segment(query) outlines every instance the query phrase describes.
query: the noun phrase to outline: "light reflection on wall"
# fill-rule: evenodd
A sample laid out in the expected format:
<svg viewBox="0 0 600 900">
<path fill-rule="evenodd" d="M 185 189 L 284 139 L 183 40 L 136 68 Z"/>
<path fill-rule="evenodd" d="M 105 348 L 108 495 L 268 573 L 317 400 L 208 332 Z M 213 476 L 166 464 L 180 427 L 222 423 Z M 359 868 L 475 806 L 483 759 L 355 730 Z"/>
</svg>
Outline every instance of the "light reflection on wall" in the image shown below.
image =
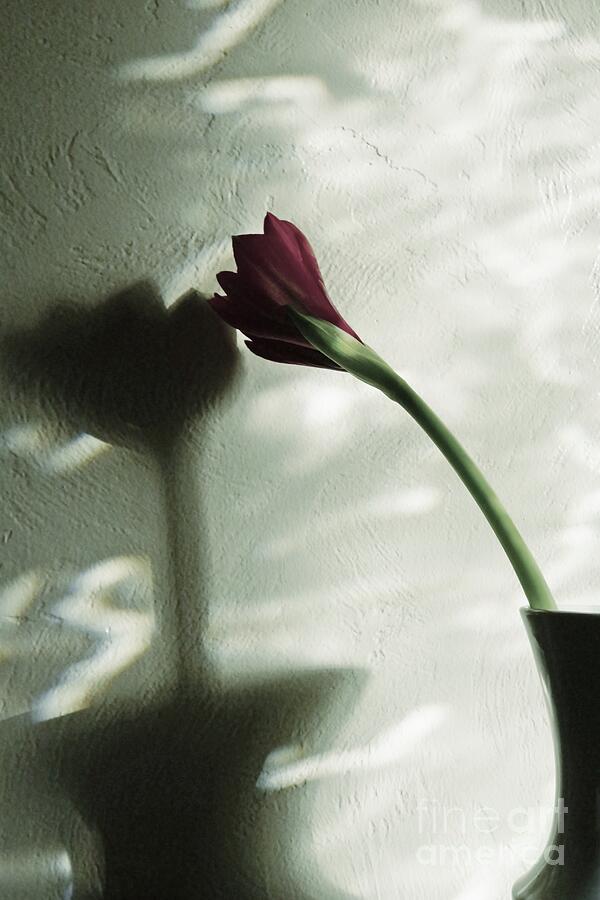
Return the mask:
<svg viewBox="0 0 600 900">
<path fill-rule="evenodd" d="M 305 106 L 309 109 L 322 105 L 328 98 L 327 90 L 321 79 L 305 76 L 282 76 L 282 77 L 234 79 L 227 81 L 222 80 L 213 85 L 207 86 L 200 96 L 199 105 L 206 113 L 225 114 L 247 109 L 248 105 L 281 103 Z"/>
<path fill-rule="evenodd" d="M 110 684 L 149 649 L 154 631 L 155 616 L 152 606 L 152 577 L 148 560 L 137 557 L 115 557 L 98 564 L 69 581 L 58 575 L 33 570 L 22 574 L 4 586 L 0 592 L 0 659 L 3 687 L 0 705 L 0 720 L 29 711 L 34 720 L 40 721 L 80 710 L 99 699 Z M 52 597 L 62 586 L 66 591 L 58 602 Z"/>
<path fill-rule="evenodd" d="M 73 896 L 73 871 L 70 857 L 66 850 L 45 848 L 32 851 L 11 852 L 10 854 L 0 854 L 0 895 L 7 900 L 26 900 L 26 898 L 43 897 L 49 900 L 70 900 Z"/>
<path fill-rule="evenodd" d="M 224 54 L 242 41 L 282 0 L 239 0 L 232 5 L 227 3 L 227 9 L 218 15 L 213 24 L 202 33 L 191 50 L 174 53 L 157 58 L 153 57 L 134 61 L 123 65 L 120 75 L 125 79 L 166 80 L 185 78 L 204 71 L 221 59 Z"/>
<path fill-rule="evenodd" d="M 121 557 L 104 561 L 75 579 L 69 593 L 52 607 L 52 612 L 64 627 L 82 632 L 94 641 L 95 647 L 93 654 L 67 668 L 55 684 L 33 700 L 32 716 L 35 721 L 42 721 L 71 713 L 85 708 L 101 695 L 111 681 L 143 655 L 150 645 L 154 628 L 154 614 L 152 610 L 141 610 L 134 608 L 141 598 L 148 596 L 151 585 L 151 571 L 147 560 L 133 557 Z"/>
<path fill-rule="evenodd" d="M 72 436 L 66 436 L 58 430 L 54 431 L 46 424 L 30 422 L 29 423 L 10 426 L 0 437 L 0 447 L 9 452 L 36 463 L 42 470 L 55 475 L 62 475 L 81 467 L 110 449 L 110 444 L 90 434 L 82 433 Z"/>
<path fill-rule="evenodd" d="M 384 526 L 387 520 L 396 521 L 398 518 L 427 515 L 439 506 L 441 499 L 438 489 L 431 486 L 423 485 L 399 490 L 391 484 L 384 493 L 377 494 L 362 502 L 350 503 L 348 509 L 328 515 L 320 515 L 317 521 L 305 524 L 305 528 L 298 528 L 285 535 L 277 536 L 270 541 L 259 542 L 256 552 L 257 557 L 262 558 L 284 557 L 291 552 L 298 543 L 303 541 L 311 534 L 317 534 L 322 538 L 334 539 L 337 532 L 345 526 L 354 524 L 362 519 L 367 523 L 372 534 Z"/>
<path fill-rule="evenodd" d="M 4 586 L 0 593 L 0 664 L 9 660 L 21 650 L 18 634 L 18 628 L 42 589 L 43 581 L 41 574 L 35 571 L 30 571 L 22 574 Z M 3 695 L 0 704 L 0 719 L 4 717 L 5 709 L 8 698 Z"/>
<path fill-rule="evenodd" d="M 403 606 L 397 578 L 388 573 L 366 579 L 352 578 L 313 591 L 295 594 L 290 590 L 240 610 L 234 597 L 230 598 L 230 604 L 214 610 L 209 621 L 204 643 L 208 660 L 218 678 L 225 683 L 249 682 L 285 671 L 295 671 L 369 664 L 376 668 L 382 617 L 394 622 L 394 631 L 408 628 L 420 620 L 420 612 L 407 605 Z M 385 657 L 378 661 L 385 666 Z"/>
<path fill-rule="evenodd" d="M 448 710 L 440 707 L 432 706 L 414 709 L 397 725 L 377 735 L 365 746 L 306 756 L 301 746 L 280 748 L 272 752 L 265 761 L 263 769 L 257 781 L 257 788 L 268 792 L 286 789 L 312 780 L 325 778 L 335 775 L 343 775 L 353 771 L 365 772 L 370 769 L 389 766 L 410 755 L 431 735 L 435 733 L 448 716 Z"/>
</svg>

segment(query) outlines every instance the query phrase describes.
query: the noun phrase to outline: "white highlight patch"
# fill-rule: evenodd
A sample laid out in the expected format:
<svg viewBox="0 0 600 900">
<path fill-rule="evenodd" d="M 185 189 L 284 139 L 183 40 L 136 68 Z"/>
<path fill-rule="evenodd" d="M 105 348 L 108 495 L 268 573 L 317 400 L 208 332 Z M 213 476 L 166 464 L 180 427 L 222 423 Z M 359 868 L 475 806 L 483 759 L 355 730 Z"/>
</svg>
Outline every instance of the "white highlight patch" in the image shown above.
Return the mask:
<svg viewBox="0 0 600 900">
<path fill-rule="evenodd" d="M 151 573 L 147 561 L 134 557 L 119 557 L 99 564 L 76 579 L 71 592 L 53 608 L 52 612 L 66 624 L 93 637 L 98 643 L 93 655 L 68 667 L 55 685 L 35 700 L 32 706 L 33 721 L 43 721 L 72 713 L 87 707 L 110 682 L 144 653 L 150 645 L 155 624 L 153 611 L 143 612 L 130 608 L 116 607 L 114 600 L 120 594 L 129 604 L 139 592 L 148 594 L 151 584 Z"/>
<path fill-rule="evenodd" d="M 311 522 L 303 529 L 295 528 L 291 533 L 279 536 L 261 545 L 257 544 L 257 552 L 263 558 L 281 558 L 292 552 L 306 541 L 309 536 L 317 534 L 323 539 L 340 534 L 340 529 L 351 527 L 358 521 L 372 518 L 378 520 L 426 515 L 439 505 L 441 498 L 440 491 L 428 485 L 422 485 L 404 489 L 387 491 L 362 503 L 350 504 L 348 508 L 328 515 L 321 514 L 316 521 Z"/>
<path fill-rule="evenodd" d="M 267 78 L 244 78 L 218 82 L 207 87 L 200 97 L 200 106 L 206 112 L 218 114 L 231 113 L 247 107 L 249 103 L 289 103 L 299 105 L 315 106 L 324 103 L 328 97 L 328 93 L 321 79 L 311 76 L 282 76 Z"/>
<path fill-rule="evenodd" d="M 16 425 L 9 427 L 0 438 L 0 446 L 19 457 L 35 463 L 41 470 L 51 474 L 65 474 L 81 467 L 111 448 L 110 444 L 92 435 L 83 432 L 71 438 L 65 439 L 64 435 L 53 433 L 52 429 L 40 422 Z"/>
<path fill-rule="evenodd" d="M 111 445 L 89 434 L 82 433 L 71 441 L 49 453 L 45 463 L 45 468 L 54 474 L 62 474 L 81 467 L 110 448 Z"/>
<path fill-rule="evenodd" d="M 448 708 L 437 705 L 428 705 L 412 711 L 396 726 L 383 732 L 363 747 L 302 757 L 300 747 L 279 748 L 268 755 L 256 784 L 258 789 L 268 792 L 282 790 L 305 782 L 355 771 L 364 771 L 393 764 L 410 754 L 420 743 L 441 727 L 448 716 Z"/>
<path fill-rule="evenodd" d="M 168 54 L 161 57 L 141 59 L 124 65 L 120 69 L 119 73 L 122 78 L 133 80 L 167 81 L 181 79 L 204 71 L 216 63 L 229 50 L 240 43 L 278 4 L 281 0 L 240 0 L 242 1 L 221 13 L 212 25 L 200 36 L 191 50 L 178 53 Z"/>
<path fill-rule="evenodd" d="M 9 619 L 17 619 L 25 614 L 41 589 L 43 582 L 42 576 L 37 571 L 33 570 L 22 574 L 7 584 L 0 593 L 0 620 Z"/>
<path fill-rule="evenodd" d="M 31 897 L 54 896 L 58 887 L 66 898 L 72 896 L 72 882 L 73 872 L 71 860 L 65 849 L 45 850 L 35 849 L 36 850 L 6 853 L 0 856 L 0 896 L 8 898 L 17 894 L 21 897 L 26 886 L 31 888 Z"/>
</svg>

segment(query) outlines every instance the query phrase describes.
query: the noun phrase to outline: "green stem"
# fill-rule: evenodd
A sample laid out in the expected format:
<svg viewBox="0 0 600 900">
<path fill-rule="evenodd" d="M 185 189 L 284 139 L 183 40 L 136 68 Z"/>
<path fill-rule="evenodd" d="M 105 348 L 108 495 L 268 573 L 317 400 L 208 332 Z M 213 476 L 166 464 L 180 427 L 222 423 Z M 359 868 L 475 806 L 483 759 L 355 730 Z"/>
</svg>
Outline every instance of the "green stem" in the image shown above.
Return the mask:
<svg viewBox="0 0 600 900">
<path fill-rule="evenodd" d="M 499 499 L 470 456 L 441 420 L 416 392 L 369 347 L 356 340 L 345 332 L 327 322 L 290 309 L 289 313 L 301 332 L 311 344 L 349 373 L 379 389 L 406 410 L 434 442 L 461 479 L 484 514 L 506 553 L 522 586 L 531 607 L 535 609 L 556 610 L 555 601 L 540 569 L 518 530 Z"/>
<path fill-rule="evenodd" d="M 423 429 L 439 449 L 459 476 L 484 514 L 506 553 L 512 565 L 532 608 L 552 610 L 557 608 L 548 585 L 537 563 L 507 511 L 475 463 L 460 443 L 423 399 L 397 374 L 393 372 L 393 380 L 388 378 L 386 385 L 381 387 L 389 397 L 401 405 Z"/>
</svg>

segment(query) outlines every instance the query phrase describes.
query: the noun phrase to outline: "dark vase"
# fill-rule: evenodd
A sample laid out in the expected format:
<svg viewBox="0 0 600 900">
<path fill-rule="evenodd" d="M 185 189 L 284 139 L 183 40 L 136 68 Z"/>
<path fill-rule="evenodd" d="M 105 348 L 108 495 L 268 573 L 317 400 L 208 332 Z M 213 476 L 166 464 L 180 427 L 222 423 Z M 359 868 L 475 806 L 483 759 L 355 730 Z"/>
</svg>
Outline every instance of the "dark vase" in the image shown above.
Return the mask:
<svg viewBox="0 0 600 900">
<path fill-rule="evenodd" d="M 543 854 L 530 871 L 517 881 L 513 889 L 513 900 L 600 900 L 600 613 L 545 611 L 524 609 L 522 615 L 534 653 L 547 700 L 553 729 L 556 766 L 556 801 L 552 830 Z"/>
</svg>

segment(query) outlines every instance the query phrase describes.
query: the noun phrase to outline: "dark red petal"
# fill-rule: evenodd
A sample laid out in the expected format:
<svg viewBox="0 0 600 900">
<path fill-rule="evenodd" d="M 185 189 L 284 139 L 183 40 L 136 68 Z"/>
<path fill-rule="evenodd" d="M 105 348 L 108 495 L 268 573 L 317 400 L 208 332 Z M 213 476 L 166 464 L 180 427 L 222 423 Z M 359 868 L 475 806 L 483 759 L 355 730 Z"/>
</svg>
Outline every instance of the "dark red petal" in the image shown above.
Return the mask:
<svg viewBox="0 0 600 900">
<path fill-rule="evenodd" d="M 305 235 L 291 222 L 279 219 L 271 213 L 267 213 L 264 222 L 265 236 L 269 236 L 275 242 L 279 242 L 282 251 L 285 251 L 301 265 L 294 265 L 294 271 L 300 272 L 299 287 L 304 290 L 303 302 L 306 312 L 314 316 L 325 320 L 345 331 L 360 341 L 359 337 L 340 314 L 331 301 L 327 293 L 314 251 Z"/>
<path fill-rule="evenodd" d="M 269 241 L 272 253 L 272 257 L 275 261 L 280 260 L 278 268 L 294 285 L 296 292 L 300 295 L 308 313 L 321 318 L 326 318 L 328 310 L 332 308 L 316 258 L 306 238 L 292 223 L 279 219 L 271 213 L 267 213 L 264 222 L 265 238 Z"/>
<path fill-rule="evenodd" d="M 280 321 L 270 318 L 259 312 L 252 306 L 243 300 L 234 296 L 224 297 L 216 293 L 208 302 L 217 315 L 230 326 L 239 330 L 248 337 L 274 339 L 306 347 L 311 346 L 291 322 L 286 318 Z"/>
<path fill-rule="evenodd" d="M 266 214 L 264 221 L 264 235 L 271 241 L 279 242 L 284 250 L 291 255 L 296 262 L 301 264 L 303 261 L 299 243 L 295 232 L 298 231 L 291 223 L 278 218 L 270 212 Z M 311 276 L 316 276 L 316 280 L 322 280 L 318 265 L 311 273 Z"/>
<path fill-rule="evenodd" d="M 228 296 L 224 297 L 219 294 L 215 294 L 208 302 L 216 313 L 229 325 L 234 328 L 244 331 L 248 329 L 258 331 L 261 326 L 269 327 L 273 324 L 270 319 L 262 314 L 257 312 L 246 304 L 234 297 Z"/>
<path fill-rule="evenodd" d="M 217 281 L 229 297 L 238 300 L 241 305 L 248 306 L 253 313 L 264 318 L 274 318 L 281 322 L 286 321 L 285 307 L 270 300 L 264 292 L 258 291 L 248 278 L 243 278 L 237 273 L 224 271 L 217 274 Z"/>
<path fill-rule="evenodd" d="M 273 264 L 272 255 L 272 248 L 268 240 L 266 240 L 264 235 L 247 234 L 249 235 L 233 235 L 232 240 L 233 254 L 237 265 L 239 274 L 243 276 L 246 266 L 249 266 L 253 272 L 257 267 L 263 267 L 270 268 Z"/>
<path fill-rule="evenodd" d="M 217 272 L 216 279 L 221 288 L 227 293 L 235 287 L 238 276 L 236 273 L 228 271 Z"/>
<path fill-rule="evenodd" d="M 306 236 L 291 222 L 279 219 L 271 213 L 267 213 L 264 222 L 265 234 L 281 242 L 295 258 L 299 262 L 303 265 L 310 275 L 313 281 L 320 284 L 325 293 L 325 288 L 321 272 L 313 250 Z"/>
<path fill-rule="evenodd" d="M 343 370 L 337 364 L 312 347 L 303 347 L 275 340 L 253 339 L 245 342 L 249 349 L 258 356 L 271 361 L 338 370 Z"/>
<path fill-rule="evenodd" d="M 280 307 L 287 306 L 294 302 L 303 302 L 289 277 L 290 270 L 289 261 L 273 250 L 263 235 L 242 235 L 232 238 L 234 255 L 240 278 L 254 293 L 259 294 L 264 301 Z"/>
<path fill-rule="evenodd" d="M 294 257 L 285 246 L 274 240 L 270 241 L 263 236 L 248 235 L 234 237 L 234 255 L 238 265 L 240 280 L 254 293 L 260 297 L 261 303 L 281 307 L 296 305 L 302 310 L 316 317 L 331 320 L 331 303 L 325 292 L 321 282 L 314 282 L 311 273 L 307 272 L 300 259 Z"/>
<path fill-rule="evenodd" d="M 297 227 L 269 213 L 265 216 L 264 234 L 235 235 L 232 240 L 238 272 L 220 272 L 217 278 L 228 299 L 216 295 L 212 303 L 214 309 L 229 324 L 251 337 L 277 339 L 312 349 L 296 327 L 285 317 L 285 309 L 292 305 L 302 311 L 333 324 L 360 340 L 335 308 L 328 297 L 316 259 L 309 242 Z M 327 367 L 335 367 L 327 361 Z"/>
</svg>

